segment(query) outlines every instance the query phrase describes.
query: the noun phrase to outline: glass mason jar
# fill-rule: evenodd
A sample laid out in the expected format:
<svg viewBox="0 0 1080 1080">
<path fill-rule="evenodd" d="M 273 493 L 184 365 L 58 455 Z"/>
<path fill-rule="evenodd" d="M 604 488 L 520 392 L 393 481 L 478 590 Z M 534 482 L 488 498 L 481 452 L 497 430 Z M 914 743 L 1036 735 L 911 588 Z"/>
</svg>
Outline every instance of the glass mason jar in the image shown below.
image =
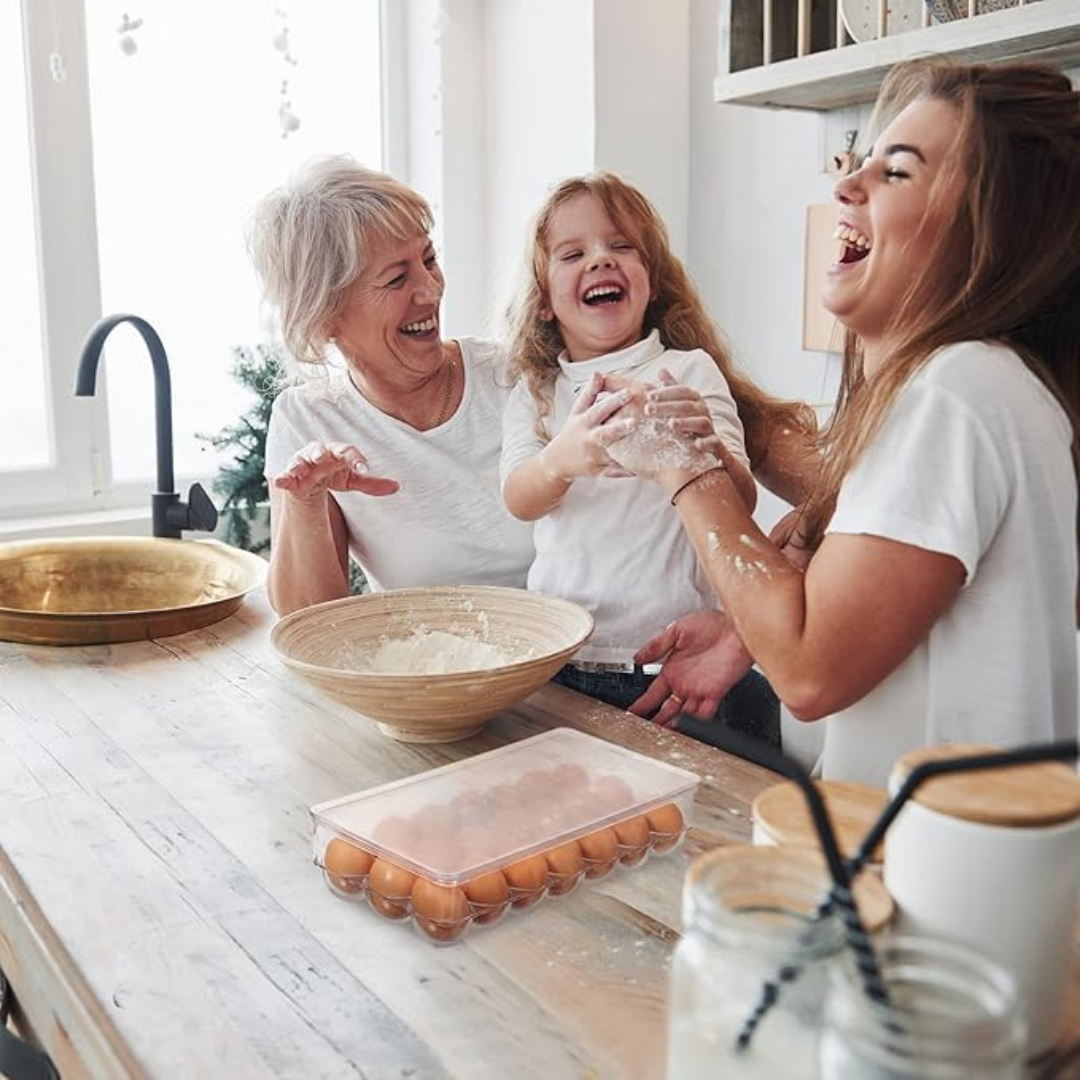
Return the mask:
<svg viewBox="0 0 1080 1080">
<path fill-rule="evenodd" d="M 821 1047 L 821 1077 L 825 1080 L 1010 1080 L 1022 1078 L 1027 1027 L 1015 980 L 1003 967 L 956 943 L 929 937 L 897 936 L 880 941 L 876 952 L 890 999 L 888 1007 L 868 999 L 852 964 L 838 964 L 830 974 Z"/>
<path fill-rule="evenodd" d="M 698 858 L 688 871 L 683 892 L 683 937 L 675 949 L 670 973 L 667 1080 L 764 1078 L 792 1080 L 817 1077 L 818 1044 L 826 982 L 826 970 L 844 946 L 844 928 L 836 913 L 815 921 L 811 917 L 831 886 L 822 858 L 813 850 L 743 846 L 713 850 Z M 737 1039 L 761 1002 L 767 984 L 780 982 L 780 972 L 800 967 L 799 977 L 781 984 L 775 1004 L 765 1012 L 744 1051 L 737 1048 Z"/>
</svg>

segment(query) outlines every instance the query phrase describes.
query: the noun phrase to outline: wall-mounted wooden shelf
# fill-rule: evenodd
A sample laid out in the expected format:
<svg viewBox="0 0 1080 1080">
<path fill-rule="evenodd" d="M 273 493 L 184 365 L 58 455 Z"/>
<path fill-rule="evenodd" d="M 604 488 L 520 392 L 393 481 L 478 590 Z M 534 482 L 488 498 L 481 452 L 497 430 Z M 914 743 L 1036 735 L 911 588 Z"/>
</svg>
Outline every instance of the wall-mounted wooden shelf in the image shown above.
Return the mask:
<svg viewBox="0 0 1080 1080">
<path fill-rule="evenodd" d="M 718 102 L 773 107 L 827 110 L 873 100 L 886 71 L 900 60 L 931 53 L 944 54 L 963 62 L 998 62 L 1012 59 L 1039 60 L 1065 67 L 1080 66 L 1080 0 L 1040 0 L 1034 3 L 888 36 L 878 40 L 829 48 L 758 66 L 746 66 L 745 58 L 731 55 L 739 38 L 730 24 L 723 39 L 733 47 L 721 60 L 730 70 L 719 74 L 714 83 L 714 99 Z M 731 2 L 722 5 L 721 19 L 734 17 Z"/>
</svg>

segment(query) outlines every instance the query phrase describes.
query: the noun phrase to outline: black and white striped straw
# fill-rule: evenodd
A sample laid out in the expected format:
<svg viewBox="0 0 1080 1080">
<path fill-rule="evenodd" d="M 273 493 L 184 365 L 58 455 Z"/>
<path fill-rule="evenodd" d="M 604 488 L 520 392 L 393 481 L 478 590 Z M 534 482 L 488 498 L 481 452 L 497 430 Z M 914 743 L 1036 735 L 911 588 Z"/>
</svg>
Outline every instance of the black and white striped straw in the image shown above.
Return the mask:
<svg viewBox="0 0 1080 1080">
<path fill-rule="evenodd" d="M 846 862 L 841 858 L 825 804 L 817 788 L 796 762 L 774 751 L 751 748 L 748 739 L 745 756 L 794 780 L 804 794 L 834 883 L 832 888 L 815 910 L 811 924 L 827 916 L 836 908 L 840 909 L 848 941 L 867 996 L 878 1004 L 888 1004 L 888 996 L 870 939 L 858 915 L 851 891 L 851 883 L 864 866 L 903 806 L 921 784 L 932 777 L 947 774 L 1053 761 L 1076 762 L 1080 757 L 1080 742 L 1069 740 L 924 762 L 913 769 L 864 837 L 854 855 Z M 747 1050 L 757 1026 L 779 999 L 781 988 L 797 979 L 803 969 L 798 965 L 786 965 L 764 984 L 758 1002 L 737 1035 L 736 1048 L 741 1051 Z"/>
<path fill-rule="evenodd" d="M 834 906 L 840 910 L 848 946 L 851 950 L 866 994 L 876 1002 L 887 1004 L 887 992 L 869 936 L 858 913 L 851 891 L 851 873 L 841 854 L 827 808 L 819 790 L 798 763 L 780 753 L 770 751 L 767 761 L 761 752 L 753 756 L 760 763 L 795 780 L 804 796 L 833 882 L 831 891 L 815 913 L 815 919 L 829 912 Z M 757 1026 L 779 998 L 782 986 L 795 980 L 801 971 L 798 965 L 790 965 L 780 969 L 775 977 L 766 981 L 758 1001 L 736 1038 L 735 1049 L 741 1052 L 748 1048 Z"/>
</svg>

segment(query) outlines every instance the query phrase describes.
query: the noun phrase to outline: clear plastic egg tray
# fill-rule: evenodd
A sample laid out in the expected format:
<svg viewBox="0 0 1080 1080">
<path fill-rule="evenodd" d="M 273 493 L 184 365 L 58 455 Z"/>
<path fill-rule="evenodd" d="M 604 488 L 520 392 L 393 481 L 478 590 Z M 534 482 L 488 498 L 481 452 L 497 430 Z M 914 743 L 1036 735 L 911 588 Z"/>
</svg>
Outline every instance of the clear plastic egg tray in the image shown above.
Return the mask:
<svg viewBox="0 0 1080 1080">
<path fill-rule="evenodd" d="M 584 881 L 595 881 L 675 849 L 684 836 L 698 776 L 570 728 L 561 728 L 431 771 L 311 807 L 314 858 L 333 894 L 346 900 L 366 903 L 383 918 L 411 923 L 433 942 L 446 945 L 459 939 L 472 925 L 492 926 L 511 912 L 525 912 L 546 897 L 563 897 Z"/>
</svg>

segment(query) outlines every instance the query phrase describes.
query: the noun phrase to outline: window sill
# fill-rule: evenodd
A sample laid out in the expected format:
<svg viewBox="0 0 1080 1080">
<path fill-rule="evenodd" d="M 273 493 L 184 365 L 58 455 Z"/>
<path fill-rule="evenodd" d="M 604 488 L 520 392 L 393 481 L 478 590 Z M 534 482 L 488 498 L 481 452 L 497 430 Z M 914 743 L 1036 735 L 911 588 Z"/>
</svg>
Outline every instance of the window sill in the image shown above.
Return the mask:
<svg viewBox="0 0 1080 1080">
<path fill-rule="evenodd" d="M 46 536 L 122 535 L 149 536 L 152 531 L 150 512 L 141 508 L 123 508 L 104 511 L 92 511 L 44 516 L 16 518 L 0 521 L 0 541 L 23 540 Z"/>
</svg>

